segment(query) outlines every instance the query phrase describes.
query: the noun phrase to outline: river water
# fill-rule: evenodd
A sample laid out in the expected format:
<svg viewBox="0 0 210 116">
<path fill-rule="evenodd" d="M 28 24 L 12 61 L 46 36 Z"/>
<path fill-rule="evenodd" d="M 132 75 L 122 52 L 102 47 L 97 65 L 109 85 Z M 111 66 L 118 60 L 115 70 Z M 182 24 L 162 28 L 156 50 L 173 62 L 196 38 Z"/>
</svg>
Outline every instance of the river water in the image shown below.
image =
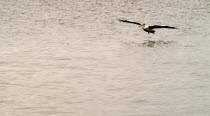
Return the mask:
<svg viewBox="0 0 210 116">
<path fill-rule="evenodd" d="M 209 116 L 210 114 L 210 50 L 210 0 L 114 0 L 108 0 L 104 1 L 96 0 L 0 0 L 0 7 L 0 112 L 1 116 Z M 160 24 L 178 27 L 176 30 L 164 29 L 157 30 L 155 34 L 148 34 L 136 25 L 120 22 L 116 19 L 127 19 L 150 25 Z M 150 45 L 146 45 L 150 41 L 163 41 L 158 44 Z"/>
</svg>

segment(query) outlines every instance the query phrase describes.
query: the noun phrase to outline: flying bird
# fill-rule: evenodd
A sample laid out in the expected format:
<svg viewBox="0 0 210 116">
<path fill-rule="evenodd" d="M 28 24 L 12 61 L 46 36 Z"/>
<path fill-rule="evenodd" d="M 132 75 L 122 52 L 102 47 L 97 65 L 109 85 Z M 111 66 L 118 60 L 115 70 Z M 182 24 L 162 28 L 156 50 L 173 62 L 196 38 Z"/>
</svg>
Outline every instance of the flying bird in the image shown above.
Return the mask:
<svg viewBox="0 0 210 116">
<path fill-rule="evenodd" d="M 142 24 L 140 23 L 127 20 L 125 20 L 117 19 L 121 22 L 122 22 L 134 24 L 139 25 L 140 28 L 141 26 L 143 30 L 147 32 L 148 32 L 148 34 L 152 33 L 155 34 L 155 30 L 153 29 L 159 28 L 163 28 L 174 29 L 178 29 L 176 27 L 161 25 L 157 25 L 149 26 L 144 23 Z"/>
</svg>

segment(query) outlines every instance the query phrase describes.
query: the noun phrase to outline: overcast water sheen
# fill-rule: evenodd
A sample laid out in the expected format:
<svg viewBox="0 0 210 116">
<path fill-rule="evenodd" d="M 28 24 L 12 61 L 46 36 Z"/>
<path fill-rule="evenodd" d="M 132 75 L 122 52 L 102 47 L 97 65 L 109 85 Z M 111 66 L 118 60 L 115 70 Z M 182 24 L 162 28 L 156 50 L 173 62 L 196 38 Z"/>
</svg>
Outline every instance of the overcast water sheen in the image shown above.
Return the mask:
<svg viewBox="0 0 210 116">
<path fill-rule="evenodd" d="M 210 116 L 210 110 L 210 22 L 210 0 L 108 0 L 104 1 L 96 0 L 0 0 L 0 7 L 0 112 L 1 116 Z M 116 19 L 126 19 L 150 25 L 167 25 L 179 28 L 175 30 L 169 29 L 158 29 L 155 34 L 148 34 L 136 25 L 120 22 Z M 147 45 L 148 41 L 159 41 L 159 44 Z"/>
</svg>

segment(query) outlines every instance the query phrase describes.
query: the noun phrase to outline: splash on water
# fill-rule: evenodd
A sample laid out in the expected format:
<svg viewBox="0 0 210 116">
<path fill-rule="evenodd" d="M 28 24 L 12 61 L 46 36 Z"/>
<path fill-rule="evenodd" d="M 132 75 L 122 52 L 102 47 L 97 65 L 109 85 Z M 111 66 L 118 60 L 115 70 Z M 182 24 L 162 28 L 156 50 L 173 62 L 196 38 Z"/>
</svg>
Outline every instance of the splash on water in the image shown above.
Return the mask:
<svg viewBox="0 0 210 116">
<path fill-rule="evenodd" d="M 171 41 L 157 40 L 143 40 L 145 41 L 140 43 L 136 42 L 122 42 L 126 45 L 136 45 L 140 47 L 158 47 L 171 46 L 177 43 L 176 41 Z"/>
</svg>

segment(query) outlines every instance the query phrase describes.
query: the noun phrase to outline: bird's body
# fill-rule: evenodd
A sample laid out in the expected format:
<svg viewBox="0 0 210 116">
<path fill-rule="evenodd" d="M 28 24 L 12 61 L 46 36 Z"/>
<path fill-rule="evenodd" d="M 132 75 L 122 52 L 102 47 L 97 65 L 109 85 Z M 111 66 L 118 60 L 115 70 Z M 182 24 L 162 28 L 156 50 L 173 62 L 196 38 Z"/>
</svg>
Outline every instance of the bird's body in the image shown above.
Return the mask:
<svg viewBox="0 0 210 116">
<path fill-rule="evenodd" d="M 161 25 L 157 25 L 149 26 L 143 23 L 144 24 L 141 24 L 137 22 L 130 21 L 126 20 L 123 20 L 117 19 L 121 22 L 123 22 L 135 24 L 139 25 L 140 28 L 141 26 L 143 30 L 147 32 L 148 32 L 148 34 L 152 33 L 155 34 L 155 30 L 153 29 L 160 28 L 164 28 L 173 29 L 177 29 L 177 28 L 169 26 Z"/>
<path fill-rule="evenodd" d="M 149 33 L 147 34 L 152 33 L 154 34 L 155 32 L 156 31 L 152 29 L 147 25 L 143 25 L 142 28 L 142 29 L 147 32 Z"/>
</svg>

